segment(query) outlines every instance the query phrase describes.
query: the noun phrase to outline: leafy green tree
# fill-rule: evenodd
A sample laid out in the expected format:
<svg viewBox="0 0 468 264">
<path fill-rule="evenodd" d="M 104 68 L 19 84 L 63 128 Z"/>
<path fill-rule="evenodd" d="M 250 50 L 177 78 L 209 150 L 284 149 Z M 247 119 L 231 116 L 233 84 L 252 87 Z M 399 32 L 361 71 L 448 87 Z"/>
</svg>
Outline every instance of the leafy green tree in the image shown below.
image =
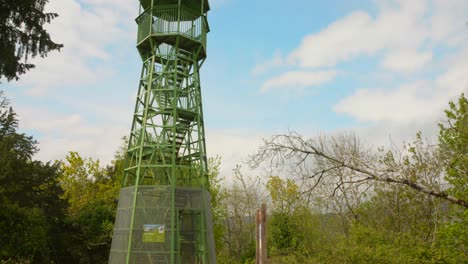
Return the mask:
<svg viewBox="0 0 468 264">
<path fill-rule="evenodd" d="M 468 210 L 454 210 L 447 218 L 447 222 L 442 225 L 438 233 L 440 239 L 437 241 L 438 247 L 438 251 L 440 258 L 445 259 L 447 263 L 464 263 L 468 257 Z"/>
<path fill-rule="evenodd" d="M 445 110 L 446 119 L 445 122 L 439 124 L 440 131 L 439 138 L 440 158 L 444 161 L 445 174 L 445 178 L 450 185 L 448 192 L 457 198 L 468 201 L 468 99 L 462 94 L 458 100 L 458 103 L 452 102 L 449 103 L 449 109 Z"/>
<path fill-rule="evenodd" d="M 315 223 L 323 228 L 315 229 L 302 225 L 294 217 L 296 209 L 288 216 L 284 214 L 274 219 L 275 211 L 269 219 L 270 224 L 281 228 L 268 227 L 276 237 L 270 246 L 284 242 L 281 246 L 289 246 L 289 251 L 283 252 L 283 256 L 272 255 L 272 263 L 465 263 L 468 256 L 468 209 L 468 178 L 467 168 L 468 130 L 467 99 L 462 95 L 457 102 L 450 102 L 445 121 L 441 124 L 438 144 L 432 144 L 418 133 L 414 141 L 399 148 L 373 150 L 365 146 L 352 134 L 306 139 L 296 133 L 274 136 L 266 141 L 256 154 L 251 157 L 251 166 L 256 167 L 265 161 L 283 170 L 286 166 L 295 176 L 314 204 L 327 194 L 334 199 L 322 199 L 322 203 L 343 204 L 342 211 L 331 210 L 334 206 L 320 207 L 320 216 L 302 214 L 307 219 L 315 219 Z M 347 229 L 346 236 L 336 231 L 339 227 L 334 223 L 341 213 L 352 216 L 346 223 Z M 285 202 L 288 195 L 283 191 L 286 185 L 278 180 L 272 184 L 278 192 L 271 197 L 281 197 Z M 314 235 L 317 239 L 296 237 L 297 230 Z M 295 245 L 294 239 L 302 242 Z M 303 249 L 296 245 L 307 245 Z"/>
<path fill-rule="evenodd" d="M 68 211 L 69 221 L 71 228 L 74 232 L 73 241 L 73 255 L 81 263 L 106 263 L 111 245 L 113 225 L 115 220 L 116 203 L 119 187 L 117 180 L 116 170 L 112 167 L 102 168 L 97 160 L 90 158 L 83 158 L 76 152 L 70 152 L 66 157 L 66 161 L 61 163 L 61 170 L 60 183 L 64 191 L 62 198 L 66 200 L 69 204 Z"/>
<path fill-rule="evenodd" d="M 307 198 L 309 197 L 303 194 L 299 186 L 291 179 L 283 179 L 277 176 L 270 176 L 266 186 L 271 198 L 271 207 L 267 225 L 267 232 L 269 251 L 269 255 L 272 263 L 307 263 L 314 254 L 318 254 L 331 245 L 336 236 L 323 228 L 330 227 L 330 221 L 327 217 L 315 212 Z"/>
<path fill-rule="evenodd" d="M 53 261 L 57 263 L 69 262 L 70 258 L 64 240 L 60 237 L 65 237 L 66 229 L 62 228 L 67 204 L 59 198 L 63 191 L 58 183 L 59 169 L 58 164 L 44 163 L 35 160 L 31 157 L 37 152 L 37 142 L 30 136 L 17 132 L 18 126 L 17 116 L 0 90 L 0 235 L 0 260 L 30 261 L 36 263 L 49 263 Z"/>
<path fill-rule="evenodd" d="M 212 217 L 214 237 L 217 254 L 223 249 L 224 245 L 223 236 L 224 238 L 226 230 L 225 226 L 226 216 L 227 213 L 223 203 L 226 196 L 226 192 L 222 185 L 222 181 L 223 179 L 219 177 L 221 162 L 221 157 L 218 156 L 208 159 L 208 176 L 210 191 L 211 199 Z"/>
<path fill-rule="evenodd" d="M 87 263 L 91 264 L 98 263 L 107 263 L 112 239 L 111 234 L 112 234 L 115 218 L 115 209 L 102 200 L 95 200 L 89 202 L 81 209 L 79 213 L 71 222 L 72 227 L 76 232 L 73 236 L 75 248 L 75 258 L 81 263 Z"/>
<path fill-rule="evenodd" d="M 66 162 L 61 162 L 61 170 L 62 174 L 60 178 L 60 183 L 64 191 L 63 198 L 69 202 L 69 214 L 73 217 L 77 216 L 86 205 L 93 201 L 100 200 L 110 205 L 114 204 L 117 197 L 118 189 L 118 184 L 113 176 L 107 173 L 111 171 L 101 167 L 98 160 L 94 160 L 91 158 L 83 158 L 76 152 L 70 152 L 66 157 Z"/>
<path fill-rule="evenodd" d="M 17 204 L 4 200 L 0 205 L 0 248 L 0 259 L 4 260 L 9 259 L 16 261 L 29 261 L 39 263 L 48 263 L 50 256 L 50 250 L 48 246 L 48 231 L 49 227 L 46 216 L 38 207 L 22 207 Z"/>
<path fill-rule="evenodd" d="M 301 200 L 301 195 L 299 191 L 299 187 L 293 180 L 289 179 L 284 180 L 277 176 L 270 176 L 268 181 L 266 187 L 270 195 L 272 201 L 273 209 L 282 213 L 290 214 L 295 208 Z"/>
<path fill-rule="evenodd" d="M 301 219 L 299 217 L 301 210 L 307 210 L 307 207 L 302 199 L 299 187 L 293 180 L 289 179 L 284 180 L 277 176 L 270 176 L 266 186 L 271 198 L 272 206 L 271 214 L 268 219 L 269 222 L 267 230 L 270 238 L 268 244 L 271 246 L 273 254 L 288 254 L 297 249 L 297 248 L 301 242 L 301 233 L 296 231 L 299 229 Z"/>
<path fill-rule="evenodd" d="M 55 43 L 45 29 L 44 25 L 51 22 L 51 20 L 58 16 L 56 13 L 44 13 L 44 7 L 49 0 L 32 0 L 10 1 L 1 0 L 0 3 L 0 78 L 4 76 L 8 80 L 18 79 L 20 76 L 36 66 L 28 62 L 28 58 L 38 56 L 45 57 L 51 51 L 60 49 L 64 45 Z"/>
<path fill-rule="evenodd" d="M 458 102 L 449 101 L 449 108 L 445 110 L 446 120 L 439 124 L 440 131 L 439 138 L 440 158 L 444 165 L 445 173 L 444 178 L 449 184 L 448 193 L 461 200 L 468 201 L 468 100 L 463 94 L 459 97 Z M 452 206 L 446 219 L 439 231 L 440 254 L 445 259 L 450 260 L 450 263 L 461 263 L 468 258 L 468 209 Z"/>
</svg>

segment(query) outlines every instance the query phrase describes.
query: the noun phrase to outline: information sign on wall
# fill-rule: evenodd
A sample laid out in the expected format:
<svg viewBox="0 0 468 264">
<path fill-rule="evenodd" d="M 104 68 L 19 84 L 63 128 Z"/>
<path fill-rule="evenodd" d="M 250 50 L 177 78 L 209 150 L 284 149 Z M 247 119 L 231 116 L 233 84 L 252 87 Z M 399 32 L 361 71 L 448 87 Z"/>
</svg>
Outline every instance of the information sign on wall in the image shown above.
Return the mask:
<svg viewBox="0 0 468 264">
<path fill-rule="evenodd" d="M 159 224 L 145 224 L 143 227 L 143 234 L 142 241 L 146 243 L 164 243 L 165 241 L 165 225 Z"/>
</svg>

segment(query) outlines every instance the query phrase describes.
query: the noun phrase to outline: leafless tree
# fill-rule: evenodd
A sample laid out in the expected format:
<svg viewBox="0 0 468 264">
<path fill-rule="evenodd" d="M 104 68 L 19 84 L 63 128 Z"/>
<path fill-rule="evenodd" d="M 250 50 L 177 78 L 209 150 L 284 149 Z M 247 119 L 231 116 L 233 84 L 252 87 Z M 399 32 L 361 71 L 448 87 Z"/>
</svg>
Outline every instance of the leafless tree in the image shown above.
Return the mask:
<svg viewBox="0 0 468 264">
<path fill-rule="evenodd" d="M 261 182 L 258 177 L 250 177 L 241 172 L 241 167 L 237 166 L 234 170 L 234 176 L 232 185 L 226 188 L 226 196 L 223 202 L 227 211 L 226 228 L 226 232 L 223 239 L 229 251 L 229 255 L 240 257 L 248 248 L 250 244 L 254 242 L 255 236 L 255 216 L 256 210 L 264 199 L 264 191 L 262 191 Z"/>
<path fill-rule="evenodd" d="M 442 164 L 438 161 L 437 148 L 422 141 L 419 133 L 415 142 L 404 146 L 401 150 L 396 149 L 388 150 L 381 148 L 377 151 L 363 144 L 354 133 L 343 133 L 335 136 L 321 137 L 306 139 L 294 132 L 282 135 L 276 135 L 264 140 L 258 151 L 250 156 L 249 164 L 253 169 L 263 165 L 273 168 L 289 167 L 306 186 L 305 191 L 312 192 L 320 186 L 333 186 L 331 195 L 344 194 L 348 189 L 361 190 L 367 190 L 371 184 L 379 183 L 404 185 L 423 193 L 444 199 L 452 203 L 468 208 L 468 201 L 451 196 L 441 188 L 440 179 L 442 173 Z"/>
</svg>

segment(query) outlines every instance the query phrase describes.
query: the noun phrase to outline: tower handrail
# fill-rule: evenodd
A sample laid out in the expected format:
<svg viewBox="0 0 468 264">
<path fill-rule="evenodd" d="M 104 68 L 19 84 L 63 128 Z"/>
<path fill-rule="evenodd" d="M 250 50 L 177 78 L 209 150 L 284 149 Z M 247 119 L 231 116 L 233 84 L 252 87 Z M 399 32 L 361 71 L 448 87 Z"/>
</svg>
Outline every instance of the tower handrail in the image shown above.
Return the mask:
<svg viewBox="0 0 468 264">
<path fill-rule="evenodd" d="M 209 30 L 205 15 L 190 8 L 184 6 L 172 5 L 165 5 L 147 9 L 136 18 L 136 22 L 139 26 L 138 39 L 137 43 L 139 43 L 151 35 L 175 35 L 179 34 L 201 43 L 206 46 L 206 35 Z M 180 7 L 180 20 L 178 20 L 178 13 Z"/>
</svg>

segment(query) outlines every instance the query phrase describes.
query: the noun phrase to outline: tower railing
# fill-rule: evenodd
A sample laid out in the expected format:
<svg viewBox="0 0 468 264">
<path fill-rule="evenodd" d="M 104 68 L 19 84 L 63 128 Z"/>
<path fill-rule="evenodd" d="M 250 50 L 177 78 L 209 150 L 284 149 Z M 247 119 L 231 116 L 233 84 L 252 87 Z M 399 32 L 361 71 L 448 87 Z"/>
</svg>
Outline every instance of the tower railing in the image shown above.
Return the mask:
<svg viewBox="0 0 468 264">
<path fill-rule="evenodd" d="M 173 35 L 179 35 L 201 43 L 206 48 L 206 36 L 209 29 L 206 16 L 196 11 L 184 6 L 172 5 L 165 5 L 167 6 L 162 6 L 150 8 L 144 11 L 136 20 L 139 27 L 137 43 L 140 43 L 150 36 Z"/>
</svg>

